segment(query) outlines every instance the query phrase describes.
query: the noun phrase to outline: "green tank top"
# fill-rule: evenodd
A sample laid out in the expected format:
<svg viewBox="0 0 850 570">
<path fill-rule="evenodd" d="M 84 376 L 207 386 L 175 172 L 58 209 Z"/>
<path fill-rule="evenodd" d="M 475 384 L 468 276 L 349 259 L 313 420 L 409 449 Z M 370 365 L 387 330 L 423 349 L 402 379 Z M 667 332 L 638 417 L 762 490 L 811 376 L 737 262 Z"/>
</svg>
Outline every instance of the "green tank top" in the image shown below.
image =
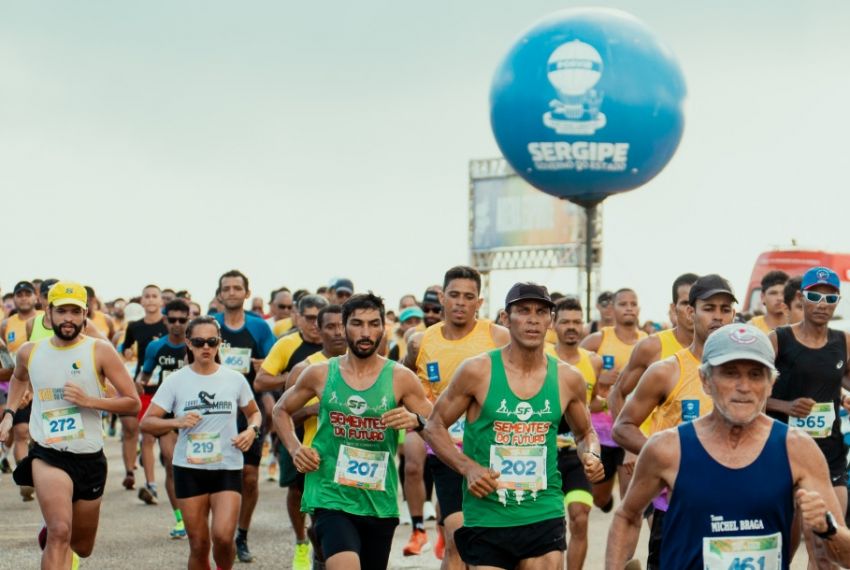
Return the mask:
<svg viewBox="0 0 850 570">
<path fill-rule="evenodd" d="M 475 498 L 464 484 L 463 507 L 465 526 L 494 527 L 512 527 L 565 517 L 560 473 L 557 468 L 557 431 L 562 413 L 556 359 L 547 355 L 548 366 L 544 382 L 539 392 L 528 400 L 518 399 L 509 386 L 500 349 L 489 352 L 491 360 L 491 382 L 480 415 L 475 421 L 467 423 L 464 441 L 464 452 L 474 461 L 500 473 L 498 490 L 481 499 Z"/>
<path fill-rule="evenodd" d="M 44 325 L 43 321 L 44 319 L 44 315 L 40 315 L 34 319 L 31 334 L 29 340 L 33 342 L 36 341 L 54 336 L 54 333 L 52 329 L 47 329 Z"/>
<path fill-rule="evenodd" d="M 321 458 L 318 470 L 306 474 L 301 510 L 312 514 L 316 508 L 344 511 L 349 514 L 387 518 L 398 517 L 397 489 L 398 477 L 395 460 L 398 438 L 396 431 L 385 426 L 380 416 L 396 406 L 393 389 L 393 361 L 387 361 L 373 385 L 364 391 L 352 389 L 344 380 L 339 370 L 339 357 L 328 360 L 328 374 L 325 388 L 320 399 L 317 430 L 312 445 Z"/>
</svg>

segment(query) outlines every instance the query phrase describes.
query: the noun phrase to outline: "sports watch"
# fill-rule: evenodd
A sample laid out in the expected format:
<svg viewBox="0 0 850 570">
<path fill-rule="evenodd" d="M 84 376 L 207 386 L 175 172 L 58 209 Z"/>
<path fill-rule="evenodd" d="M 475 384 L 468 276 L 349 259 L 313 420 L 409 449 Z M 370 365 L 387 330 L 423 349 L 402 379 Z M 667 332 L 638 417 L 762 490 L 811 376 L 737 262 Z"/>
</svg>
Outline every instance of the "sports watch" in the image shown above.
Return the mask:
<svg viewBox="0 0 850 570">
<path fill-rule="evenodd" d="M 822 539 L 828 539 L 837 533 L 837 528 L 834 517 L 831 512 L 827 511 L 825 515 L 825 519 L 827 524 L 827 529 L 822 532 L 812 531 L 815 535 Z"/>
</svg>

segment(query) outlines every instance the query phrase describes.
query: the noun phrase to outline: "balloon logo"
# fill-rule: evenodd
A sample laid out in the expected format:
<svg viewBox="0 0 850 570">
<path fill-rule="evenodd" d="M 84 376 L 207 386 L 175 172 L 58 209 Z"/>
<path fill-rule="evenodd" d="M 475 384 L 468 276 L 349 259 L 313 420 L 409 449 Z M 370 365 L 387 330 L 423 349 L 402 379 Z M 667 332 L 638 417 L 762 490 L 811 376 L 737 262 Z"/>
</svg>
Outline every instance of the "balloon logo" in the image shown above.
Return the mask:
<svg viewBox="0 0 850 570">
<path fill-rule="evenodd" d="M 657 175 L 671 159 L 680 141 L 684 126 L 683 102 L 686 92 L 684 77 L 670 50 L 657 39 L 645 24 L 625 12 L 607 9 L 571 9 L 555 13 L 527 30 L 514 44 L 495 73 L 490 95 L 492 129 L 501 151 L 516 172 L 537 189 L 588 207 L 599 203 L 607 196 L 639 187 Z"/>
</svg>

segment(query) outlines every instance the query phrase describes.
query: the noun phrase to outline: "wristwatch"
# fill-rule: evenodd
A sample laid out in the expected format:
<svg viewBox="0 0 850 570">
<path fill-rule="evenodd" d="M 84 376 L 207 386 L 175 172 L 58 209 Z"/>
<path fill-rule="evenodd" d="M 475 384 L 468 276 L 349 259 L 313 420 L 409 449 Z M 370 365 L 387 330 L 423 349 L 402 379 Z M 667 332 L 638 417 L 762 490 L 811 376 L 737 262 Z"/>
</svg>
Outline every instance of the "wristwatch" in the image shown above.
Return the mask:
<svg viewBox="0 0 850 570">
<path fill-rule="evenodd" d="M 260 430 L 259 426 L 252 424 L 249 427 L 254 430 L 255 435 L 255 439 L 259 437 L 260 435 Z"/>
<path fill-rule="evenodd" d="M 421 415 L 417 414 L 416 415 L 417 420 L 418 424 L 417 427 L 412 430 L 418 433 L 423 431 L 425 427 L 426 423 L 426 421 Z"/>
<path fill-rule="evenodd" d="M 823 532 L 812 531 L 815 535 L 822 539 L 827 539 L 831 537 L 837 533 L 837 528 L 834 517 L 831 512 L 827 511 L 825 515 L 825 519 L 827 524 L 827 529 Z"/>
<path fill-rule="evenodd" d="M 16 411 L 11 409 L 12 408 L 5 408 L 3 411 L 2 417 L 5 418 L 5 414 L 6 416 L 8 414 L 14 416 L 16 413 Z"/>
</svg>

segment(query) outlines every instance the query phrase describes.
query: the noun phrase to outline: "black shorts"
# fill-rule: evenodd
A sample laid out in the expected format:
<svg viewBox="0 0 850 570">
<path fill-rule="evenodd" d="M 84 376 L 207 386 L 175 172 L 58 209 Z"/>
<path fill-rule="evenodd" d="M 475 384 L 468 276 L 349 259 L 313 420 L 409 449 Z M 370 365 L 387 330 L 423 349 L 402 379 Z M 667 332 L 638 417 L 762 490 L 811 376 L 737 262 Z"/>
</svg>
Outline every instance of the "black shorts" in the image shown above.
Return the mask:
<svg viewBox="0 0 850 570">
<path fill-rule="evenodd" d="M 616 475 L 617 469 L 623 462 L 625 454 L 625 450 L 620 447 L 612 447 L 601 445 L 601 459 L 604 469 L 604 479 L 599 483 L 609 481 Z"/>
<path fill-rule="evenodd" d="M 202 495 L 213 494 L 226 491 L 232 491 L 242 494 L 242 470 L 211 470 L 190 468 L 173 465 L 173 474 L 176 499 L 186 499 Z"/>
<path fill-rule="evenodd" d="M 398 518 L 385 518 L 355 515 L 336 510 L 316 509 L 312 518 L 316 536 L 325 560 L 341 552 L 356 552 L 360 560 L 360 569 L 387 569 L 394 533 L 399 521 Z"/>
<path fill-rule="evenodd" d="M 28 456 L 21 461 L 16 468 L 13 475 L 14 481 L 20 486 L 33 486 L 32 461 L 38 459 L 67 473 L 73 484 L 72 502 L 79 500 L 96 500 L 103 495 L 107 474 L 107 461 L 103 451 L 88 453 L 75 453 L 44 447 L 36 443 L 30 450 Z"/>
<path fill-rule="evenodd" d="M 462 560 L 468 565 L 481 566 L 490 566 L 512 570 L 518 566 L 522 560 L 538 557 L 553 551 L 566 551 L 566 528 L 564 516 L 526 525 L 510 527 L 462 527 L 455 532 L 454 540 Z"/>
<path fill-rule="evenodd" d="M 255 439 L 251 446 L 247 451 L 243 452 L 243 459 L 244 465 L 259 466 L 262 458 L 262 443 L 264 435 L 261 425 L 260 434 Z M 237 415 L 237 429 L 239 433 L 247 429 L 248 425 L 247 419 L 241 411 Z"/>
<path fill-rule="evenodd" d="M 437 523 L 442 524 L 447 517 L 455 513 L 462 512 L 464 480 L 463 476 L 456 472 L 434 455 L 428 454 L 426 458 L 426 469 L 431 471 L 440 509 L 440 518 Z"/>
<path fill-rule="evenodd" d="M 30 422 L 31 410 L 31 404 L 17 410 L 13 417 L 13 426 L 16 426 L 20 424 L 27 424 Z"/>
<path fill-rule="evenodd" d="M 585 491 L 591 494 L 592 490 L 591 485 L 586 476 L 583 465 L 578 456 L 577 449 L 573 448 L 563 448 L 558 450 L 558 457 L 557 466 L 562 478 L 562 493 L 566 495 L 573 491 Z"/>
<path fill-rule="evenodd" d="M 662 544 L 663 528 L 663 522 L 666 512 L 658 509 L 654 509 L 653 518 L 648 543 L 648 547 L 647 570 L 660 570 L 660 565 Z"/>
</svg>

